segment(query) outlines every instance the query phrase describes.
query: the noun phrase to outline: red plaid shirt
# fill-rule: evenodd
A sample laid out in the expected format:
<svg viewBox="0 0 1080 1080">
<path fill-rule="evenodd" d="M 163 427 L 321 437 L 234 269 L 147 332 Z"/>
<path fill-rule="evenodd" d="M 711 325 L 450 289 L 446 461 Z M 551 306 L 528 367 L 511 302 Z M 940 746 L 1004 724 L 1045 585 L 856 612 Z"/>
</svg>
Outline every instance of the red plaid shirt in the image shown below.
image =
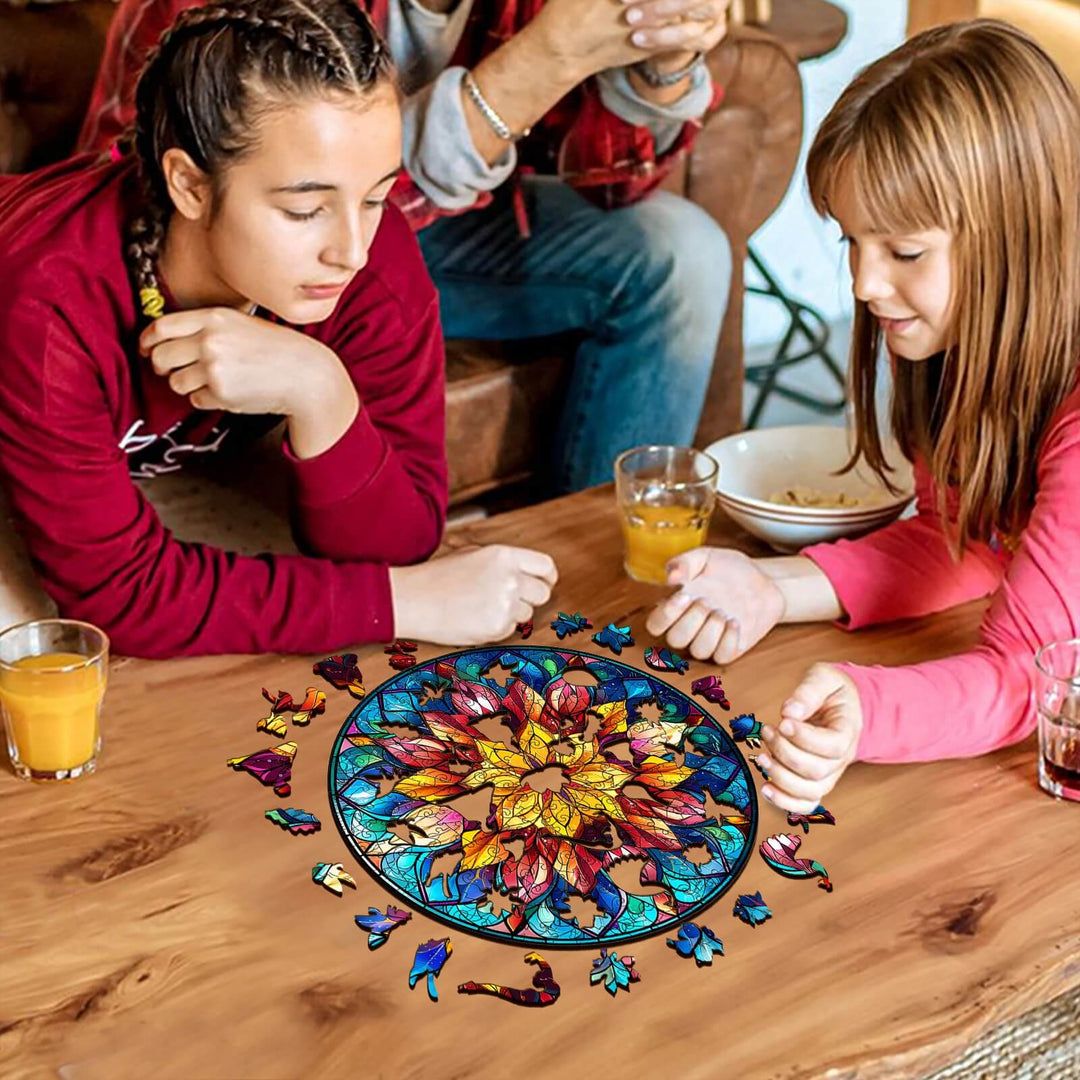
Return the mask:
<svg viewBox="0 0 1080 1080">
<path fill-rule="evenodd" d="M 673 145 L 659 157 L 649 129 L 629 124 L 605 108 L 592 78 L 563 98 L 518 146 L 520 165 L 541 173 L 556 173 L 596 204 L 609 208 L 637 201 L 658 186 L 679 156 L 692 145 L 702 122 L 688 121 Z M 146 55 L 182 10 L 195 6 L 200 0 L 121 0 L 109 30 L 105 51 L 79 141 L 80 151 L 107 151 L 134 118 L 134 87 Z M 450 65 L 472 67 L 522 29 L 536 15 L 545 0 L 476 0 Z M 438 207 L 403 172 L 391 195 L 416 231 L 449 212 Z M 381 31 L 385 33 L 389 0 L 359 0 Z M 489 204 L 491 194 L 484 192 L 469 210 Z M 711 108 L 718 106 L 722 92 L 715 86 Z"/>
</svg>

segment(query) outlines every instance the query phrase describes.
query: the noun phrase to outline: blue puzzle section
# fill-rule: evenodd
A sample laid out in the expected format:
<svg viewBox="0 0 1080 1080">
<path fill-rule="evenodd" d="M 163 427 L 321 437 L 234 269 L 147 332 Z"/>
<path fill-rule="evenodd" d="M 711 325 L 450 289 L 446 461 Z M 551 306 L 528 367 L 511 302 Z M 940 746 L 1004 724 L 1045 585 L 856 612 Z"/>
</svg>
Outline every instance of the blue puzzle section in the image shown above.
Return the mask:
<svg viewBox="0 0 1080 1080">
<path fill-rule="evenodd" d="M 409 906 L 466 931 L 528 946 L 592 948 L 668 932 L 705 909 L 733 885 L 753 850 L 758 808 L 747 764 L 727 731 L 695 701 L 655 676 L 613 659 L 561 648 L 520 646 L 466 650 L 436 658 L 394 676 L 356 705 L 336 738 L 329 763 L 330 800 L 338 828 L 362 865 Z M 647 891 L 624 890 L 610 874 L 622 860 L 633 860 Z M 553 765 L 564 773 L 563 787 L 539 792 L 530 786 L 529 776 Z M 573 893 L 593 901 L 599 913 L 583 926 L 569 911 Z M 703 849 L 704 857 L 687 858 L 687 848 Z M 478 791 L 486 796 L 484 812 L 476 809 Z M 467 799 L 472 817 L 458 808 Z"/>
</svg>

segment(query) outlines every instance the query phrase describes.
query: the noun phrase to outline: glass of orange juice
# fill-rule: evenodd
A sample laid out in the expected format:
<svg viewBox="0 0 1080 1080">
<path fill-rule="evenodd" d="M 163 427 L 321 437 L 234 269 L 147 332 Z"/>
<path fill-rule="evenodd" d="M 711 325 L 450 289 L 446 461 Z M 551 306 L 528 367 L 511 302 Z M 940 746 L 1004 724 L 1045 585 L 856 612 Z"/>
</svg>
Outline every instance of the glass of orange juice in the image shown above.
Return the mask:
<svg viewBox="0 0 1080 1080">
<path fill-rule="evenodd" d="M 90 624 L 68 619 L 46 619 L 19 624 L 0 632 L 0 701 L 9 755 L 17 777 L 42 781 L 73 779 L 93 771 L 101 744 L 99 716 L 107 680 L 109 641 L 103 632 Z"/>
<path fill-rule="evenodd" d="M 675 556 L 703 544 L 715 502 L 715 486 L 719 468 L 717 462 L 707 454 L 689 447 L 665 446 L 643 446 L 626 451 L 615 460 L 616 491 L 625 543 L 625 570 L 635 580 L 656 584 L 666 584 L 666 563 Z"/>
</svg>

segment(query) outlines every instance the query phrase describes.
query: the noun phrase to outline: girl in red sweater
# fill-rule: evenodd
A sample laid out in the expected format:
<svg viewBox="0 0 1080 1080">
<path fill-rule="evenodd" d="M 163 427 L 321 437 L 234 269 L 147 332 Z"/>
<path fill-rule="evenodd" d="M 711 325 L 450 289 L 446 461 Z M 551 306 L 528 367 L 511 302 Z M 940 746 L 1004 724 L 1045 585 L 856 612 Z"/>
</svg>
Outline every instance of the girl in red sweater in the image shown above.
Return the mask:
<svg viewBox="0 0 1080 1080">
<path fill-rule="evenodd" d="M 79 159 L 7 182 L 0 194 L 0 476 L 39 580 L 63 613 L 105 628 L 118 652 L 145 656 L 258 651 L 310 652 L 401 636 L 467 645 L 504 637 L 549 597 L 556 570 L 546 554 L 496 546 L 424 564 L 439 542 L 446 509 L 443 355 L 436 296 L 409 227 L 386 199 L 402 160 L 400 110 L 386 49 L 357 5 L 346 0 L 231 0 L 182 14 L 139 79 L 133 154 L 106 166 Z M 131 479 L 179 469 L 190 454 L 207 455 L 271 429 L 284 417 L 294 533 L 303 555 L 246 557 L 172 538 Z"/>
</svg>

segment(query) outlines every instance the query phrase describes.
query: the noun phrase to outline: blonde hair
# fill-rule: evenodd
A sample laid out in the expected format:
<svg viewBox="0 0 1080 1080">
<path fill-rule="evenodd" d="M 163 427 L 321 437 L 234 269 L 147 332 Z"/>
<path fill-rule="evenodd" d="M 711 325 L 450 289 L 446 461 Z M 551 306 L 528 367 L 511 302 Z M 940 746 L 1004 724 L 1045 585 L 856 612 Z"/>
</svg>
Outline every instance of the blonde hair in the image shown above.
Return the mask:
<svg viewBox="0 0 1080 1080">
<path fill-rule="evenodd" d="M 960 557 L 968 540 L 989 540 L 995 530 L 1013 539 L 1021 533 L 1036 499 L 1038 450 L 1053 414 L 1076 382 L 1080 347 L 1080 107 L 1075 90 L 1047 54 L 1032 39 L 1004 22 L 981 19 L 936 28 L 918 35 L 864 70 L 844 92 L 817 132 L 808 157 L 807 176 L 813 205 L 826 216 L 837 185 L 850 180 L 879 231 L 900 234 L 939 228 L 952 234 L 951 343 L 939 362 L 896 359 L 891 424 L 901 450 L 909 460 L 924 459 L 937 487 L 938 508 L 954 558 Z M 881 331 L 865 303 L 856 300 L 849 380 L 855 408 L 856 441 L 850 469 L 861 456 L 888 483 L 874 404 Z M 946 492 L 951 483 L 959 486 L 955 522 L 946 513 Z"/>
</svg>

